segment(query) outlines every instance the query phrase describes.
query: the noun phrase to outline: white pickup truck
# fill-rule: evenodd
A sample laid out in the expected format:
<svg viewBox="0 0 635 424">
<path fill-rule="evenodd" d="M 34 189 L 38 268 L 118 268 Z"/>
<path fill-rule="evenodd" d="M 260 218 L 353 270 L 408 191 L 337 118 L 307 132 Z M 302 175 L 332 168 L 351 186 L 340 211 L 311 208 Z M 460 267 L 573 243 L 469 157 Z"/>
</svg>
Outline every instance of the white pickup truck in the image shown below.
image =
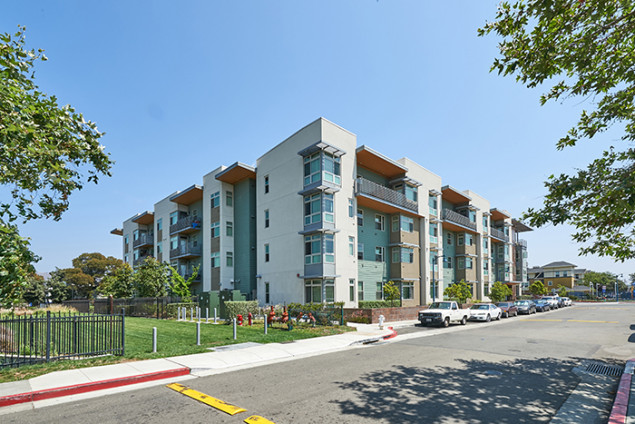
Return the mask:
<svg viewBox="0 0 635 424">
<path fill-rule="evenodd" d="M 440 302 L 433 302 L 428 309 L 419 311 L 418 315 L 418 319 L 423 326 L 430 325 L 440 325 L 447 328 L 451 322 L 466 325 L 469 315 L 469 309 L 461 309 L 456 301 L 442 301 Z"/>
</svg>

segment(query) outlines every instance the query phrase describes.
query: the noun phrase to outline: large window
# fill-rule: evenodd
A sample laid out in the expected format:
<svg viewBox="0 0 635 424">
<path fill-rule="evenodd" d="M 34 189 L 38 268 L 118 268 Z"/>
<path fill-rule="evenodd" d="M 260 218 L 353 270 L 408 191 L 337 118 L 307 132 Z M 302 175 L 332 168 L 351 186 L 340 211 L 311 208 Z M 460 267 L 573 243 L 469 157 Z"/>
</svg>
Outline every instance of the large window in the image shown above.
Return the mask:
<svg viewBox="0 0 635 424">
<path fill-rule="evenodd" d="M 414 283 L 410 282 L 404 282 L 402 285 L 402 299 L 407 300 L 415 299 L 414 298 Z"/>
<path fill-rule="evenodd" d="M 363 281 L 359 281 L 358 284 L 358 301 L 363 301 L 364 299 L 364 285 Z"/>
<path fill-rule="evenodd" d="M 318 152 L 304 158 L 304 185 L 306 186 L 311 184 L 320 180 L 320 153 Z"/>
<path fill-rule="evenodd" d="M 417 202 L 417 191 L 418 191 L 417 187 L 409 186 L 411 185 L 406 184 L 405 187 L 405 195 L 407 199 Z"/>
<path fill-rule="evenodd" d="M 385 229 L 385 217 L 384 215 L 376 214 L 375 217 L 375 229 L 380 231 L 384 231 Z"/>
<path fill-rule="evenodd" d="M 430 196 L 429 199 L 429 204 L 430 214 L 435 215 L 435 216 L 438 215 L 437 206 L 438 201 L 436 196 Z"/>
<path fill-rule="evenodd" d="M 394 247 L 392 250 L 392 263 L 414 263 L 414 249 L 406 247 Z"/>
<path fill-rule="evenodd" d="M 461 269 L 472 269 L 473 267 L 473 258 L 469 257 L 459 257 L 458 260 L 458 268 Z"/>
<path fill-rule="evenodd" d="M 220 222 L 216 221 L 211 223 L 211 236 L 212 238 L 216 238 L 220 236 Z"/>
<path fill-rule="evenodd" d="M 171 225 L 173 225 L 177 223 L 178 219 L 178 211 L 173 211 L 175 212 L 171 212 L 169 216 L 170 224 Z"/>
<path fill-rule="evenodd" d="M 333 194 L 322 193 L 322 194 L 319 193 L 304 197 L 304 225 L 308 225 L 321 222 L 323 216 L 324 222 L 334 223 L 334 213 Z"/>
<path fill-rule="evenodd" d="M 438 229 L 437 224 L 429 224 L 429 228 L 430 242 L 435 244 L 438 243 Z"/>
<path fill-rule="evenodd" d="M 473 235 L 471 234 L 465 234 L 465 244 L 468 246 L 472 246 L 474 244 L 473 241 Z"/>
<path fill-rule="evenodd" d="M 214 208 L 219 207 L 220 203 L 220 192 L 216 192 L 210 195 L 211 202 L 211 208 Z"/>
<path fill-rule="evenodd" d="M 211 266 L 212 268 L 216 268 L 220 267 L 220 252 L 212 252 L 211 255 Z"/>
<path fill-rule="evenodd" d="M 400 222 L 401 220 L 401 229 L 402 231 L 411 233 L 414 232 L 414 219 L 411 217 L 401 215 Z"/>
<path fill-rule="evenodd" d="M 334 280 L 305 280 L 305 303 L 321 303 L 324 301 L 328 303 L 334 302 Z M 322 296 L 323 291 L 322 290 L 324 287 L 324 300 Z"/>
<path fill-rule="evenodd" d="M 233 192 L 231 191 L 226 191 L 226 205 L 230 207 L 234 206 L 233 205 Z"/>
<path fill-rule="evenodd" d="M 340 185 L 341 183 L 341 179 L 340 175 L 341 173 L 340 158 L 325 152 L 324 155 L 324 180 Z"/>
<path fill-rule="evenodd" d="M 378 262 L 384 262 L 385 258 L 385 248 L 381 246 L 376 246 L 375 249 L 375 261 Z"/>
<path fill-rule="evenodd" d="M 330 223 L 334 223 L 334 198 L 333 194 L 322 193 L 322 195 L 324 202 L 324 221 Z"/>
<path fill-rule="evenodd" d="M 178 248 L 178 237 L 176 236 L 174 236 L 170 238 L 170 249 L 173 250 Z"/>
<path fill-rule="evenodd" d="M 305 264 L 321 263 L 321 237 L 318 233 L 318 235 L 305 236 Z"/>
<path fill-rule="evenodd" d="M 331 234 L 326 234 L 324 235 L 325 247 L 325 262 L 329 263 L 333 263 L 334 261 L 334 236 Z"/>
</svg>

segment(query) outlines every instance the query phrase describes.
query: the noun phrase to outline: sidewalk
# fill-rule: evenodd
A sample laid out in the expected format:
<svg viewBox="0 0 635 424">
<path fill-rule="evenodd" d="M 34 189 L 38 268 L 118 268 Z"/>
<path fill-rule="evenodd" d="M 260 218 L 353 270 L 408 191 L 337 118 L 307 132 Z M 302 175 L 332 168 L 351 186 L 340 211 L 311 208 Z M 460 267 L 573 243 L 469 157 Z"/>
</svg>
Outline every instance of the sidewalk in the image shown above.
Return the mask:
<svg viewBox="0 0 635 424">
<path fill-rule="evenodd" d="M 292 342 L 267 344 L 245 343 L 220 347 L 205 353 L 150 360 L 129 362 L 103 366 L 53 372 L 27 380 L 5 383 L 0 383 L 0 415 L 75 400 L 78 396 L 85 397 L 99 396 L 127 389 L 134 389 L 199 377 L 301 358 L 347 349 L 395 337 L 396 333 L 389 322 L 381 330 L 377 324 L 352 324 L 358 331 L 329 336 L 298 340 Z M 392 324 L 396 327 L 413 324 L 417 321 L 407 321 Z"/>
</svg>

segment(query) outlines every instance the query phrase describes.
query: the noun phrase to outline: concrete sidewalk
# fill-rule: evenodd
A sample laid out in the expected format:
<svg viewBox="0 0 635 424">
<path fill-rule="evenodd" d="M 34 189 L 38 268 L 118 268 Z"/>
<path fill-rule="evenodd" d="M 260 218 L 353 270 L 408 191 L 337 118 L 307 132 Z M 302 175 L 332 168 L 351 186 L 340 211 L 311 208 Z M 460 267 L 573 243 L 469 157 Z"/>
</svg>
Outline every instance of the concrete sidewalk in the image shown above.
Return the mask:
<svg viewBox="0 0 635 424">
<path fill-rule="evenodd" d="M 381 330 L 377 324 L 352 324 L 358 331 L 336 335 L 298 340 L 291 342 L 266 344 L 246 343 L 215 348 L 211 352 L 167 358 L 122 363 L 103 366 L 53 372 L 27 380 L 5 383 L 0 384 L 0 415 L 88 397 L 100 396 L 120 391 L 124 388 L 133 389 L 172 382 L 312 356 L 356 347 L 395 337 L 396 333 L 389 322 Z M 416 321 L 393 323 L 394 327 L 413 325 Z"/>
</svg>

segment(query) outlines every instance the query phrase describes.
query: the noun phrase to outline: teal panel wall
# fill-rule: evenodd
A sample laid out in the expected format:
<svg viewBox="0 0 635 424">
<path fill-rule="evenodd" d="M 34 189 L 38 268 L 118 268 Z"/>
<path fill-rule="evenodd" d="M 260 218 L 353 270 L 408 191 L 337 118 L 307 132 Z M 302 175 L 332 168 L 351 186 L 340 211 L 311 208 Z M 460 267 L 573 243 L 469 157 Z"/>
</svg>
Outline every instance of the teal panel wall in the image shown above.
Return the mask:
<svg viewBox="0 0 635 424">
<path fill-rule="evenodd" d="M 357 171 L 357 175 L 369 180 L 377 183 L 383 185 L 387 185 L 388 181 L 385 177 L 382 176 L 372 172 L 364 168 L 358 166 Z"/>
<path fill-rule="evenodd" d="M 234 231 L 234 279 L 241 281 L 236 287 L 242 293 L 246 295 L 251 300 L 252 292 L 256 290 L 256 249 L 252 249 L 256 244 L 256 180 L 246 179 L 234 185 L 234 219 L 233 223 Z M 222 223 L 221 227 L 224 235 L 225 233 L 225 223 Z"/>
<path fill-rule="evenodd" d="M 372 209 L 363 207 L 358 207 L 364 211 L 364 218 L 363 225 L 358 227 L 358 243 L 363 243 L 364 247 L 364 260 L 358 261 L 358 281 L 364 282 L 364 300 L 376 300 L 376 283 L 379 282 L 387 281 L 390 271 L 390 249 L 388 246 L 390 242 L 390 223 L 391 215 L 380 213 Z M 384 231 L 375 229 L 375 214 L 383 215 L 385 219 Z M 384 262 L 375 262 L 375 247 L 378 246 L 384 247 Z"/>
<path fill-rule="evenodd" d="M 364 300 L 377 300 L 376 296 L 377 290 L 376 282 L 383 282 L 388 279 L 388 275 L 386 263 L 372 261 L 360 260 L 358 263 L 358 281 L 364 282 Z"/>
</svg>

